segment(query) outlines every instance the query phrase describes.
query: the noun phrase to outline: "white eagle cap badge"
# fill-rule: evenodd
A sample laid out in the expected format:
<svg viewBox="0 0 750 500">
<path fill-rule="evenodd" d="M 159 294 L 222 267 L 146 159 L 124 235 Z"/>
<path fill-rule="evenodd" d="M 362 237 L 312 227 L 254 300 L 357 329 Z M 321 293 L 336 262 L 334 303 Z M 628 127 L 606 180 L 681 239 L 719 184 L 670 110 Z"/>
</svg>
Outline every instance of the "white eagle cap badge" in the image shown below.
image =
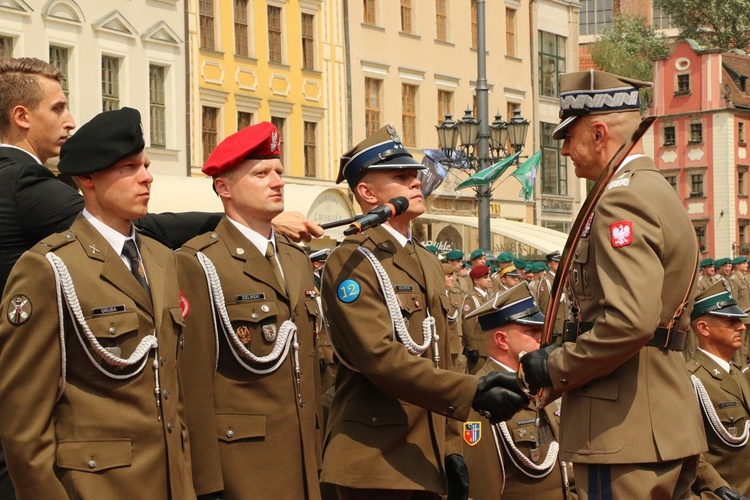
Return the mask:
<svg viewBox="0 0 750 500">
<path fill-rule="evenodd" d="M 278 138 L 278 132 L 274 130 L 271 134 L 271 137 L 270 150 L 272 153 L 276 151 L 277 148 L 279 143 Z"/>
</svg>

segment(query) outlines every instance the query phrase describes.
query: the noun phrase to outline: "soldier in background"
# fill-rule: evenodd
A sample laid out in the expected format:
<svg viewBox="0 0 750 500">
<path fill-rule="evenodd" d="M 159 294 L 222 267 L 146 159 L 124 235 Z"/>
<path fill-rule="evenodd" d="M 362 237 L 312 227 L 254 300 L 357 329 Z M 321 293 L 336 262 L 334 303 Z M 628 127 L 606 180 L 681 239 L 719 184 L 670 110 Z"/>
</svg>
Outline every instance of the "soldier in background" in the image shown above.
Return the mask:
<svg viewBox="0 0 750 500">
<path fill-rule="evenodd" d="M 500 253 L 496 259 L 497 263 L 497 269 L 492 272 L 492 287 L 494 291 L 502 291 L 503 289 L 502 283 L 500 281 L 499 273 L 504 269 L 513 266 L 513 262 L 514 256 L 512 252 L 506 251 Z"/>
<path fill-rule="evenodd" d="M 536 411 L 527 407 L 505 422 L 489 424 L 472 411 L 464 427 L 464 453 L 471 475 L 470 496 L 475 499 L 490 500 L 567 499 L 576 497 L 570 490 L 572 475 L 572 466 L 560 460 L 556 439 L 559 432 L 560 407 L 558 400 L 543 409 L 545 431 L 552 436 L 553 442 L 539 443 L 538 429 L 535 424 Z M 481 376 L 496 370 L 514 373 L 518 370 L 519 358 L 522 354 L 539 348 L 544 318 L 525 284 L 520 284 L 507 291 L 496 295 L 469 315 L 476 318 L 485 337 L 489 357 L 476 375 Z"/>
<path fill-rule="evenodd" d="M 750 310 L 750 280 L 747 275 L 748 267 L 748 258 L 745 256 L 738 256 L 732 260 L 733 271 L 729 278 L 729 283 L 731 287 L 733 297 L 738 302 L 738 307 L 744 311 Z M 742 368 L 748 367 L 748 358 L 749 340 L 747 335 L 745 335 L 742 347 L 735 352 L 733 360 Z M 746 327 L 750 326 L 750 317 L 745 316 L 742 320 Z"/>
<path fill-rule="evenodd" d="M 455 284 L 456 280 L 454 272 L 455 266 L 444 262 L 442 266 L 445 277 L 446 294 L 450 302 L 450 306 L 448 310 L 447 319 L 448 333 L 450 341 L 450 348 L 453 365 L 453 370 L 459 373 L 467 373 L 467 361 L 464 352 L 465 347 L 463 338 L 462 325 L 461 308 L 464 296 L 457 288 Z"/>
<path fill-rule="evenodd" d="M 488 300 L 491 292 L 490 268 L 484 265 L 474 266 L 469 275 L 472 280 L 473 287 L 470 293 L 464 298 L 462 308 L 462 325 L 468 369 L 469 373 L 474 374 L 482 367 L 487 356 L 487 352 L 484 338 L 476 318 L 466 319 L 468 315 Z"/>
<path fill-rule="evenodd" d="M 714 260 L 710 258 L 705 258 L 700 262 L 699 269 L 699 274 L 696 280 L 696 292 L 699 293 L 705 290 L 715 282 L 716 269 L 714 266 Z"/>
<path fill-rule="evenodd" d="M 469 271 L 477 266 L 482 265 L 482 266 L 486 265 L 486 255 L 484 250 L 480 249 L 475 249 L 477 250 L 472 251 L 469 257 L 469 263 L 468 267 Z M 470 293 L 474 286 L 474 285 L 468 273 L 463 278 L 465 282 L 466 286 Z"/>
<path fill-rule="evenodd" d="M 513 266 L 511 266 L 500 270 L 498 273 L 499 292 L 503 292 L 512 288 L 520 282 L 522 277 L 520 272 Z"/>
<path fill-rule="evenodd" d="M 691 316 L 691 328 L 697 337 L 699 348 L 687 365 L 700 400 L 709 449 L 703 457 L 729 485 L 743 495 L 750 496 L 750 475 L 747 468 L 750 463 L 750 446 L 747 442 L 750 431 L 750 385 L 741 371 L 741 367 L 732 361 L 732 357 L 742 346 L 747 331 L 743 321 L 748 316 L 739 306 L 723 283 L 716 283 L 696 296 Z M 700 489 L 712 491 L 721 498 L 738 498 L 727 495 L 726 488 L 720 484 L 701 485 Z"/>
<path fill-rule="evenodd" d="M 465 274 L 463 264 L 464 253 L 459 250 L 450 250 L 445 257 L 446 263 L 452 266 L 453 270 L 454 282 L 451 292 L 460 294 L 461 298 L 460 305 L 462 302 L 464 296 L 470 292 L 470 287 L 463 278 Z"/>
<path fill-rule="evenodd" d="M 720 279 L 726 281 L 729 286 L 729 278 L 732 272 L 732 259 L 727 257 L 725 258 L 715 260 L 714 265 L 716 269 L 716 280 Z"/>
</svg>

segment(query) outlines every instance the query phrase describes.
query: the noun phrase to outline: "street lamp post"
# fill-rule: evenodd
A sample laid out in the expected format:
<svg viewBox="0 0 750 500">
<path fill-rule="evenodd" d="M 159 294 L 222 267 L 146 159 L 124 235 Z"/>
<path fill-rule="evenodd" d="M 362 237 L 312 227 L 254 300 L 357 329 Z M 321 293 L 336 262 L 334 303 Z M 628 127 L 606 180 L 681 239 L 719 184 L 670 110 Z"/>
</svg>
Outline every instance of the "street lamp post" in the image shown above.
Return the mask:
<svg viewBox="0 0 750 500">
<path fill-rule="evenodd" d="M 498 113 L 491 125 L 489 124 L 488 97 L 489 90 L 486 77 L 486 43 L 485 0 L 477 0 L 477 49 L 478 71 L 476 90 L 478 119 L 471 115 L 471 110 L 467 109 L 464 116 L 457 122 L 453 121 L 451 115 L 446 115 L 445 119 L 437 128 L 439 146 L 448 157 L 447 166 L 463 165 L 479 172 L 512 153 L 506 148 L 509 142 L 515 151 L 523 150 L 529 121 L 520 116 L 520 110 L 515 110 L 512 118 L 506 123 Z M 479 248 L 491 252 L 490 209 L 491 191 L 489 186 L 484 185 L 476 187 L 479 237 Z M 461 158 L 455 158 L 454 152 L 460 136 L 460 147 L 465 156 Z"/>
</svg>

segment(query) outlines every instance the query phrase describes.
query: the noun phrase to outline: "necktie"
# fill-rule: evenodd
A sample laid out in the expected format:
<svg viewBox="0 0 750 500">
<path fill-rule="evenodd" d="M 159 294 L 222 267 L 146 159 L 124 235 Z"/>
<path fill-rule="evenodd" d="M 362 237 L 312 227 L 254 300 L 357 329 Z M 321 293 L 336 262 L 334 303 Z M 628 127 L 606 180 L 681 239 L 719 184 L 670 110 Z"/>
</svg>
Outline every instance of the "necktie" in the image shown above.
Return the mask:
<svg viewBox="0 0 750 500">
<path fill-rule="evenodd" d="M 150 296 L 150 289 L 146 278 L 145 269 L 137 251 L 136 245 L 134 240 L 128 239 L 123 246 L 122 255 L 126 257 L 130 263 L 131 267 L 131 272 L 137 281 Z"/>
<path fill-rule="evenodd" d="M 415 251 L 414 244 L 411 240 L 408 240 L 405 246 L 405 248 L 409 254 L 412 259 L 419 265 L 419 261 Z"/>
<path fill-rule="evenodd" d="M 275 253 L 273 243 L 269 241 L 266 251 L 265 256 L 271 266 L 273 270 L 277 280 L 282 289 L 285 290 L 286 288 L 284 279 L 275 256 Z"/>
</svg>

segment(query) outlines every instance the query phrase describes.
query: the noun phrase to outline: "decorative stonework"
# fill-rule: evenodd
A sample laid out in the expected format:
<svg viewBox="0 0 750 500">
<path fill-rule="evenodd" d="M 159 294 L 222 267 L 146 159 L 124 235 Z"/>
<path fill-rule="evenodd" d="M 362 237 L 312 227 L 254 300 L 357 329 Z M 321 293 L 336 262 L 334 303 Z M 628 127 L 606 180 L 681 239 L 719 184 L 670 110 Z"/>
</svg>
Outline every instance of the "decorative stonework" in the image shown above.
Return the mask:
<svg viewBox="0 0 750 500">
<path fill-rule="evenodd" d="M 747 151 L 745 147 L 742 147 L 738 148 L 738 157 L 741 159 L 746 159 L 747 155 Z"/>
<path fill-rule="evenodd" d="M 701 160 L 703 158 L 704 154 L 703 150 L 698 148 L 695 148 L 690 150 L 687 154 L 687 156 L 690 160 L 695 161 Z"/>
<path fill-rule="evenodd" d="M 308 101 L 316 102 L 320 101 L 321 95 L 321 89 L 319 84 L 316 80 L 305 79 L 303 85 L 303 94 Z"/>
<path fill-rule="evenodd" d="M 211 83 L 219 85 L 222 85 L 224 80 L 224 72 L 223 68 L 221 64 L 217 62 L 204 60 L 201 67 L 201 75 L 206 83 Z"/>
<path fill-rule="evenodd" d="M 674 163 L 676 160 L 678 156 L 674 151 L 664 151 L 661 156 L 661 160 L 665 163 Z"/>
<path fill-rule="evenodd" d="M 175 31 L 163 20 L 154 24 L 143 33 L 141 37 L 145 41 L 175 46 L 181 45 L 182 41 Z"/>
<path fill-rule="evenodd" d="M 130 38 L 137 37 L 138 33 L 131 23 L 117 10 L 113 10 L 92 24 L 94 30 L 106 32 Z"/>
<path fill-rule="evenodd" d="M 235 76 L 235 80 L 239 88 L 243 90 L 255 91 L 257 87 L 257 76 L 254 71 L 254 70 L 246 68 L 239 67 L 236 71 Z"/>
<path fill-rule="evenodd" d="M 704 209 L 705 203 L 703 202 L 696 202 L 692 203 L 688 203 L 688 207 L 687 208 L 688 214 L 700 214 L 704 213 L 705 209 L 705 207 Z"/>
<path fill-rule="evenodd" d="M 738 203 L 739 212 L 741 216 L 746 216 L 748 213 L 748 205 L 747 200 L 740 200 L 739 205 Z"/>
<path fill-rule="evenodd" d="M 269 86 L 274 95 L 280 95 L 286 97 L 289 95 L 290 89 L 290 83 L 288 77 L 285 75 L 273 73 L 269 80 Z"/>
<path fill-rule="evenodd" d="M 42 15 L 49 20 L 52 20 L 68 24 L 81 25 L 85 20 L 84 14 L 79 6 L 72 0 L 50 0 L 45 6 L 42 11 Z"/>
</svg>

